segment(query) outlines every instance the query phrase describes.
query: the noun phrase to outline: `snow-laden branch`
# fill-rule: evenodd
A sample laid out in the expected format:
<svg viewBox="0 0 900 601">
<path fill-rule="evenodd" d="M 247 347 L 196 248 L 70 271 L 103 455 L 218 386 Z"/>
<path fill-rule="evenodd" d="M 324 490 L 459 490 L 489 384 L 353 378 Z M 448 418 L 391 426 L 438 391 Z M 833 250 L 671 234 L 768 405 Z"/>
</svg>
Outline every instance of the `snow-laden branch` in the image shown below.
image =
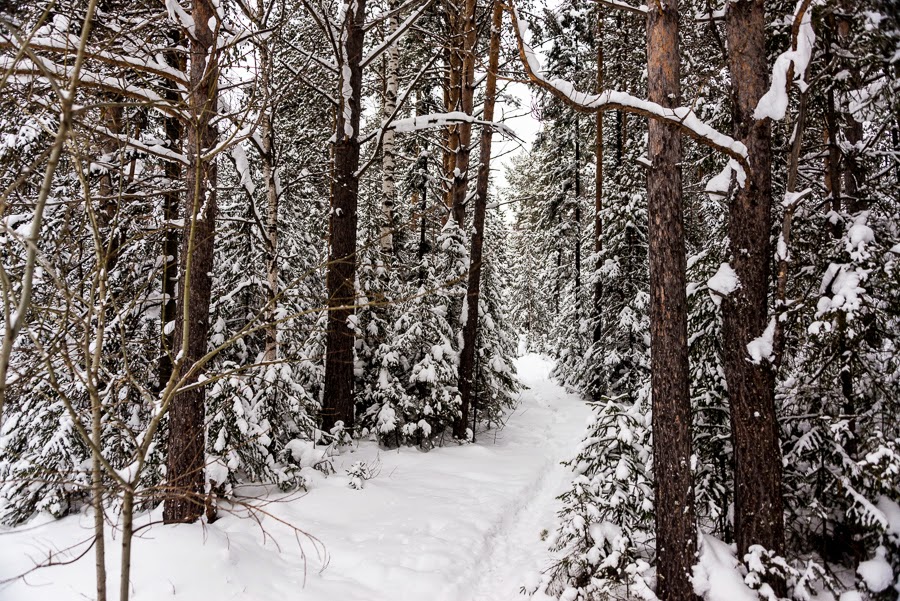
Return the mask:
<svg viewBox="0 0 900 601">
<path fill-rule="evenodd" d="M 466 123 L 490 126 L 503 135 L 514 139 L 519 140 L 513 130 L 503 123 L 481 120 L 472 115 L 457 111 L 453 112 L 428 114 L 393 121 L 386 127 L 397 132 L 406 133 L 443 127 L 453 124 Z"/>
<path fill-rule="evenodd" d="M 633 6 L 625 2 L 622 2 L 618 0 L 595 0 L 598 4 L 610 8 L 623 10 L 642 16 L 646 16 L 648 10 L 646 5 Z"/>
<path fill-rule="evenodd" d="M 399 38 L 411 27 L 431 4 L 431 0 L 426 0 L 418 10 L 409 15 L 382 43 L 377 46 L 368 54 L 363 59 L 361 65 L 363 69 L 384 52 L 396 43 Z"/>
<path fill-rule="evenodd" d="M 165 4 L 169 18 L 172 22 L 180 24 L 188 33 L 193 39 L 196 35 L 196 25 L 192 17 L 180 4 L 177 0 L 165 0 Z"/>
<path fill-rule="evenodd" d="M 514 3 L 510 2 L 509 9 L 519 49 L 521 59 L 527 75 L 532 82 L 551 93 L 576 111 L 588 113 L 617 109 L 628 113 L 637 114 L 676 126 L 686 135 L 709 147 L 719 151 L 731 158 L 743 169 L 749 170 L 747 149 L 745 145 L 729 136 L 718 131 L 703 121 L 688 107 L 667 108 L 653 102 L 635 97 L 627 93 L 611 90 L 607 90 L 597 94 L 584 93 L 576 89 L 571 82 L 557 78 L 550 79 L 545 73 L 539 60 L 531 47 L 526 40 L 528 33 L 527 25 L 519 19 Z"/>
<path fill-rule="evenodd" d="M 255 192 L 256 187 L 253 181 L 248 157 L 242 144 L 240 142 L 233 145 L 229 154 L 234 167 L 240 178 L 240 185 L 244 188 L 251 198 Z"/>
<path fill-rule="evenodd" d="M 131 69 L 140 72 L 150 74 L 177 83 L 185 89 L 188 84 L 187 78 L 184 72 L 150 58 L 142 58 L 135 56 L 128 56 L 105 50 L 100 50 L 88 48 L 85 52 L 85 57 L 111 65 Z M 72 40 L 61 34 L 49 36 L 35 37 L 23 42 L 32 50 L 44 52 L 52 52 L 67 55 L 72 53 L 74 49 Z M 13 49 L 18 46 L 18 42 L 5 35 L 0 38 L 0 49 Z"/>
<path fill-rule="evenodd" d="M 782 120 L 785 116 L 789 100 L 789 89 L 795 77 L 801 93 L 806 88 L 805 73 L 810 61 L 816 37 L 812 26 L 810 6 L 813 0 L 799 0 L 794 15 L 791 50 L 786 51 L 777 57 L 773 67 L 771 85 L 769 89 L 760 99 L 754 112 L 754 119 L 761 120 L 767 118 Z"/>
<path fill-rule="evenodd" d="M 3 331 L 0 343 L 0 425 L 2 425 L 3 409 L 7 399 L 8 371 L 12 352 L 28 314 L 32 299 L 33 285 L 38 259 L 38 244 L 40 240 L 43 219 L 56 171 L 59 164 L 63 149 L 72 127 L 73 105 L 80 78 L 80 72 L 85 60 L 86 49 L 98 0 L 89 0 L 80 35 L 73 47 L 75 51 L 71 74 L 65 90 L 59 90 L 60 102 L 60 120 L 36 200 L 28 236 L 25 240 L 26 254 L 24 269 L 22 274 L 18 302 L 14 297 L 8 286 L 4 284 L 3 303 Z"/>
<path fill-rule="evenodd" d="M 164 160 L 179 163 L 186 166 L 190 164 L 188 158 L 183 154 L 177 152 L 160 144 L 147 144 L 137 139 L 127 135 L 114 132 L 107 128 L 102 126 L 92 126 L 87 123 L 82 123 L 82 126 L 89 131 L 94 133 L 116 141 L 124 145 Z"/>
<path fill-rule="evenodd" d="M 172 102 L 162 97 L 154 90 L 132 84 L 123 79 L 99 74 L 88 71 L 82 68 L 79 75 L 78 87 L 97 89 L 112 93 L 144 103 L 166 115 L 178 118 L 185 119 L 184 114 L 172 105 Z M 41 63 L 37 63 L 29 59 L 22 59 L 17 62 L 11 57 L 0 57 L 0 70 L 7 71 L 12 74 L 33 77 L 37 79 L 49 80 L 53 77 L 57 80 L 65 80 L 71 78 L 72 68 L 35 57 Z"/>
</svg>

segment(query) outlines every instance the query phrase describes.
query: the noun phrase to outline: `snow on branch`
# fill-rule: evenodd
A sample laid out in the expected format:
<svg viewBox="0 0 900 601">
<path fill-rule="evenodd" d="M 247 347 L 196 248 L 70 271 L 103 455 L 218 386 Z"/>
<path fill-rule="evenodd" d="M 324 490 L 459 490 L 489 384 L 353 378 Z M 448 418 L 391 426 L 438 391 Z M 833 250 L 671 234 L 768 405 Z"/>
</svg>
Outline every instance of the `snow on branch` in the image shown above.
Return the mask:
<svg viewBox="0 0 900 601">
<path fill-rule="evenodd" d="M 816 37 L 812 26 L 810 6 L 813 0 L 798 0 L 792 27 L 792 40 L 791 49 L 778 56 L 773 66 L 771 87 L 760 99 L 754 112 L 754 118 L 758 120 L 769 118 L 781 121 L 785 116 L 789 100 L 788 95 L 790 87 L 795 77 L 802 92 L 806 88 L 805 73 L 810 61 Z"/>
<path fill-rule="evenodd" d="M 599 4 L 610 8 L 623 10 L 642 16 L 646 16 L 648 10 L 646 5 L 634 6 L 627 3 L 616 0 L 594 0 Z"/>
<path fill-rule="evenodd" d="M 723 133 L 717 131 L 698 117 L 690 107 L 666 108 L 656 103 L 634 97 L 627 93 L 611 90 L 607 90 L 597 94 L 590 94 L 578 91 L 571 82 L 559 78 L 549 79 L 546 75 L 538 58 L 526 40 L 528 32 L 527 25 L 519 20 L 515 5 L 510 1 L 509 8 L 522 62 L 529 79 L 538 86 L 548 91 L 575 110 L 588 113 L 617 109 L 626 112 L 640 115 L 676 126 L 688 136 L 709 147 L 719 151 L 734 160 L 737 165 L 743 169 L 749 170 L 747 149 L 744 144 Z"/>
<path fill-rule="evenodd" d="M 172 81 L 182 86 L 188 86 L 188 80 L 184 72 L 152 59 L 133 56 L 128 56 L 105 50 L 99 50 L 87 48 L 84 54 L 86 58 L 94 59 L 110 65 L 131 69 L 139 72 L 146 73 Z M 23 42 L 29 48 L 36 51 L 61 53 L 65 55 L 75 52 L 71 41 L 60 34 L 51 36 L 35 37 Z M 18 45 L 17 41 L 4 35 L 0 40 L 0 49 L 15 49 Z"/>
<path fill-rule="evenodd" d="M 162 145 L 157 143 L 151 144 L 147 144 L 133 137 L 127 135 L 116 133 L 105 127 L 101 126 L 93 126 L 88 123 L 82 123 L 82 126 L 96 134 L 115 140 L 124 145 L 168 161 L 180 163 L 187 166 L 191 163 L 186 156 Z"/>
<path fill-rule="evenodd" d="M 82 68 L 79 75 L 78 83 L 79 87 L 98 89 L 132 99 L 145 104 L 169 116 L 185 119 L 184 114 L 169 101 L 161 97 L 156 91 L 135 85 L 123 79 L 91 72 Z M 60 80 L 69 79 L 73 71 L 72 67 L 57 64 L 36 56 L 34 58 L 37 62 L 28 58 L 23 58 L 18 61 L 11 57 L 0 57 L 0 69 L 14 75 L 20 75 L 48 81 L 52 79 Z"/>
<path fill-rule="evenodd" d="M 387 129 L 391 129 L 397 132 L 406 133 L 443 127 L 453 124 L 466 123 L 491 126 L 503 135 L 515 139 L 519 139 L 511 128 L 501 123 L 497 122 L 480 120 L 463 112 L 453 112 L 429 114 L 396 120 L 387 125 Z"/>
<path fill-rule="evenodd" d="M 255 192 L 256 187 L 253 181 L 248 157 L 244 148 L 240 142 L 233 145 L 229 154 L 233 164 L 240 178 L 240 184 L 251 197 Z"/>
<path fill-rule="evenodd" d="M 192 38 L 196 36 L 196 26 L 192 17 L 180 4 L 177 0 L 165 0 L 165 4 L 169 19 L 173 22 L 180 24 L 189 34 Z"/>
</svg>

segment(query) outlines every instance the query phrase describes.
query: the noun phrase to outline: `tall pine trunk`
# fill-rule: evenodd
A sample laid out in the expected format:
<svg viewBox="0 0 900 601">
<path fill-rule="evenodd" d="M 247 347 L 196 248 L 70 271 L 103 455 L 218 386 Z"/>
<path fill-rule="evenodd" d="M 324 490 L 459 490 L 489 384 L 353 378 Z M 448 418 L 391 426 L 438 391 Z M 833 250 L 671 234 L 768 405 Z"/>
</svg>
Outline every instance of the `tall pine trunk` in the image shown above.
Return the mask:
<svg viewBox="0 0 900 601">
<path fill-rule="evenodd" d="M 652 164 L 647 176 L 649 229 L 652 420 L 656 493 L 656 537 L 658 573 L 657 596 L 668 601 L 693 599 L 694 595 L 689 576 L 695 560 L 696 538 L 691 470 L 691 417 L 688 362 L 685 239 L 683 219 L 681 165 L 682 147 L 679 129 L 652 119 L 649 123 L 649 157 Z M 649 99 L 666 107 L 678 106 L 680 90 L 679 30 L 677 0 L 663 0 L 648 5 L 648 83 Z"/>
<path fill-rule="evenodd" d="M 582 277 L 581 268 L 581 200 L 582 192 L 580 172 L 581 164 L 581 153 L 579 119 L 579 115 L 575 113 L 574 142 L 574 195 L 575 199 L 574 214 L 575 225 L 574 230 L 575 235 L 574 246 L 574 292 L 573 296 L 575 304 L 574 319 L 574 326 L 578 329 L 581 319 L 581 281 Z"/>
<path fill-rule="evenodd" d="M 472 116 L 474 109 L 474 72 L 475 58 L 474 51 L 477 38 L 476 13 L 476 0 L 456 0 L 451 9 L 451 35 L 449 96 L 448 111 L 458 111 Z M 458 123 L 449 128 L 448 146 L 451 153 L 447 175 L 451 182 L 448 194 L 448 205 L 454 220 L 460 228 L 465 228 L 465 202 L 468 186 L 468 173 L 471 145 L 471 123 Z"/>
<path fill-rule="evenodd" d="M 348 318 L 354 313 L 357 222 L 360 153 L 359 132 L 361 106 L 362 60 L 364 33 L 365 0 L 346 0 L 342 36 L 344 40 L 339 59 L 339 106 L 337 111 L 329 225 L 329 256 L 326 279 L 328 299 L 328 318 L 324 402 L 322 410 L 322 427 L 326 432 L 331 430 L 341 421 L 346 429 L 352 428 L 354 420 L 353 381 L 353 358 L 354 332 L 348 325 Z M 345 73 L 349 73 L 349 81 L 344 81 Z"/>
<path fill-rule="evenodd" d="M 195 28 L 190 41 L 189 104 L 191 122 L 188 127 L 187 154 L 190 162 L 185 177 L 186 191 L 185 230 L 182 242 L 180 275 L 174 340 L 178 351 L 176 356 L 184 386 L 196 383 L 200 372 L 193 367 L 207 352 L 212 281 L 215 222 L 217 209 L 216 190 L 217 174 L 215 158 L 203 158 L 203 154 L 216 146 L 217 134 L 212 121 L 217 109 L 218 68 L 214 32 L 209 26 L 217 21 L 214 4 L 209 0 L 194 0 L 192 14 Z M 164 522 L 171 523 L 195 521 L 203 511 L 205 448 L 205 391 L 202 386 L 176 394 L 170 409 L 167 465 L 168 493 L 164 510 Z"/>
<path fill-rule="evenodd" d="M 454 427 L 454 435 L 458 438 L 466 438 L 469 410 L 472 405 L 475 374 L 476 349 L 479 327 L 480 280 L 483 258 L 484 228 L 485 223 L 491 154 L 492 127 L 487 123 L 482 130 L 480 145 L 480 161 L 476 184 L 473 227 L 468 275 L 465 320 L 463 324 L 463 346 L 460 357 L 459 376 L 459 389 L 462 402 L 460 416 Z M 493 6 L 488 71 L 487 75 L 483 117 L 484 121 L 492 121 L 496 96 L 497 71 L 499 63 L 500 32 L 503 8 L 500 0 L 495 0 Z"/>
<path fill-rule="evenodd" d="M 739 288 L 723 299 L 724 370 L 728 387 L 735 461 L 735 530 L 739 557 L 743 557 L 751 545 L 761 545 L 779 554 L 784 552 L 783 505 L 781 483 L 781 456 L 774 396 L 774 372 L 767 358 L 753 364 L 746 345 L 762 335 L 768 326 L 767 298 L 770 276 L 771 194 L 771 133 L 769 120 L 755 120 L 753 114 L 760 97 L 766 92 L 768 67 L 765 46 L 765 17 L 763 0 L 729 3 L 726 13 L 728 59 L 733 89 L 733 115 L 734 137 L 747 145 L 751 169 L 744 187 L 739 189 L 730 207 L 728 229 L 731 265 L 740 281 Z"/>
<path fill-rule="evenodd" d="M 598 111 L 595 116 L 595 190 L 594 225 L 594 252 L 596 256 L 594 285 L 593 292 L 593 312 L 594 326 L 592 340 L 595 345 L 602 340 L 602 309 L 603 283 L 599 273 L 602 266 L 601 254 L 603 247 L 602 235 L 603 231 L 602 211 L 603 207 L 603 158 L 604 152 L 603 129 L 603 111 Z M 598 94 L 603 91 L 604 83 L 603 21 L 603 13 L 598 10 L 596 37 L 596 67 L 597 71 L 596 90 Z M 600 386 L 595 386 L 595 393 L 599 390 Z"/>
<path fill-rule="evenodd" d="M 181 194 L 174 188 L 183 176 L 181 163 L 174 161 L 166 161 L 164 166 L 165 184 L 171 188 L 164 193 L 163 199 L 165 226 L 165 234 L 162 251 L 163 257 L 161 293 L 162 297 L 160 342 L 161 346 L 158 367 L 158 391 L 164 390 L 173 372 L 174 346 L 174 328 L 169 328 L 168 324 L 174 323 L 177 318 L 176 286 L 178 279 L 178 267 L 179 233 L 174 224 L 178 217 L 181 200 Z M 164 121 L 167 149 L 180 153 L 182 148 L 184 126 L 177 117 L 167 116 Z M 172 49 L 166 51 L 164 55 L 167 64 L 181 71 L 185 70 L 185 62 L 183 56 L 175 50 L 182 38 L 179 29 L 174 29 L 169 32 L 169 44 Z M 180 101 L 181 95 L 174 84 L 169 83 L 164 96 L 169 101 L 175 103 Z"/>
</svg>

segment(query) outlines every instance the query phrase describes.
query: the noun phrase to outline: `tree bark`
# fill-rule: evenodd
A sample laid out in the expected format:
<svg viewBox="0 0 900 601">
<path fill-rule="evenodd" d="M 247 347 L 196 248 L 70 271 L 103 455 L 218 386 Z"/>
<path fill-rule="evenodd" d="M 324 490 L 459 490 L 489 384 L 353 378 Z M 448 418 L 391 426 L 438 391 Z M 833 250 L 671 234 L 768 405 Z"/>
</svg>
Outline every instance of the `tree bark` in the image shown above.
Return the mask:
<svg viewBox="0 0 900 601">
<path fill-rule="evenodd" d="M 695 599 L 689 576 L 695 560 L 696 538 L 690 458 L 691 452 L 691 417 L 688 361 L 685 239 L 682 208 L 681 160 L 682 156 L 681 134 L 677 128 L 652 119 L 649 123 L 649 157 L 652 163 L 647 175 L 649 230 L 652 420 L 656 492 L 657 596 L 668 601 Z M 650 100 L 666 107 L 678 106 L 680 91 L 679 33 L 677 0 L 663 0 L 648 5 L 648 90 Z"/>
<path fill-rule="evenodd" d="M 260 120 L 261 162 L 266 194 L 267 208 L 264 237 L 265 241 L 265 262 L 267 285 L 265 320 L 265 339 L 264 360 L 268 362 L 275 361 L 278 356 L 277 301 L 279 294 L 278 237 L 278 215 L 280 195 L 276 157 L 273 120 L 274 111 L 273 102 L 272 74 L 274 66 L 267 43 L 261 40 L 259 48 L 259 58 L 260 80 L 265 102 Z M 257 10 L 260 20 L 260 30 L 264 27 L 262 20 L 265 14 L 265 5 L 263 0 L 257 0 Z"/>
<path fill-rule="evenodd" d="M 594 252 L 596 256 L 595 275 L 593 294 L 593 311 L 594 325 L 592 341 L 595 345 L 602 340 L 602 309 L 603 283 L 599 273 L 603 263 L 600 257 L 603 247 L 603 223 L 602 219 L 603 203 L 603 158 L 604 152 L 603 129 L 603 112 L 598 112 L 595 116 L 595 197 L 594 230 Z M 597 71 L 596 90 L 598 94 L 603 90 L 604 82 L 603 22 L 603 14 L 598 9 L 596 41 L 596 67 Z"/>
<path fill-rule="evenodd" d="M 382 196 L 381 205 L 382 219 L 379 242 L 383 253 L 388 254 L 394 254 L 393 240 L 394 218 L 393 209 L 395 202 L 395 133 L 393 129 L 386 129 L 382 138 Z M 382 118 L 384 123 L 391 119 L 397 105 L 399 58 L 399 39 L 387 52 L 387 58 L 385 68 L 385 90 L 382 111 Z M 391 35 L 398 27 L 398 19 L 395 15 L 388 19 L 387 35 Z M 396 0 L 390 0 L 388 9 L 393 11 L 396 7 Z"/>
<path fill-rule="evenodd" d="M 339 86 L 340 104 L 337 112 L 331 197 L 331 212 L 329 218 L 329 258 L 326 279 L 328 298 L 328 319 L 324 402 L 322 410 L 322 427 L 327 433 L 341 421 L 346 429 L 352 428 L 354 420 L 353 385 L 353 358 L 354 332 L 348 325 L 348 318 L 354 313 L 357 221 L 359 179 L 358 172 L 360 155 L 359 128 L 361 107 L 362 59 L 364 35 L 365 0 L 346 0 L 343 28 L 345 37 L 344 56 L 339 58 L 339 73 L 349 72 L 349 82 L 345 82 L 342 74 Z"/>
<path fill-rule="evenodd" d="M 763 0 L 729 3 L 726 13 L 728 60 L 732 83 L 734 136 L 748 147 L 751 168 L 744 187 L 739 189 L 730 207 L 728 228 L 731 265 L 739 279 L 740 287 L 723 299 L 724 368 L 731 405 L 731 420 L 735 459 L 735 530 L 739 557 L 743 557 L 751 545 L 758 544 L 781 555 L 784 550 L 783 505 L 781 483 L 781 455 L 774 397 L 774 372 L 765 358 L 757 364 L 750 361 L 747 344 L 761 336 L 768 326 L 767 299 L 770 277 L 771 187 L 771 133 L 769 120 L 758 121 L 752 117 L 758 100 L 767 91 L 768 67 L 765 48 L 765 16 Z"/>
<path fill-rule="evenodd" d="M 173 373 L 174 345 L 174 329 L 167 329 L 167 324 L 172 323 L 177 319 L 176 285 L 178 280 L 179 233 L 173 224 L 178 218 L 181 196 L 177 191 L 170 190 L 164 193 L 163 201 L 164 205 L 165 234 L 162 251 L 163 257 L 162 276 L 161 325 L 160 338 L 161 350 L 158 368 L 158 379 L 157 392 L 164 390 Z M 183 126 L 179 118 L 168 116 L 164 120 L 167 148 L 178 153 L 182 150 Z M 175 49 L 181 41 L 181 34 L 176 28 L 169 33 L 171 50 L 167 50 L 164 54 L 167 63 L 182 72 L 185 68 L 184 59 Z M 166 161 L 163 166 L 167 185 L 171 186 L 182 180 L 182 165 L 175 161 Z M 182 96 L 172 83 L 166 88 L 165 99 L 174 103 L 180 102 Z"/>
<path fill-rule="evenodd" d="M 197 381 L 200 369 L 186 377 L 207 351 L 212 282 L 215 223 L 217 208 L 216 190 L 217 174 L 215 158 L 204 158 L 203 154 L 215 146 L 218 136 L 212 120 L 217 110 L 218 65 L 216 51 L 211 51 L 215 43 L 214 34 L 209 23 L 216 24 L 216 12 L 211 0 L 194 0 L 192 13 L 195 29 L 190 41 L 189 105 L 191 122 L 188 128 L 187 153 L 190 162 L 185 179 L 189 200 L 185 213 L 185 231 L 182 242 L 175 339 L 178 350 L 176 366 L 186 386 Z M 203 513 L 205 447 L 205 391 L 202 386 L 176 394 L 170 409 L 167 466 L 167 494 L 163 516 L 166 523 L 193 522 Z"/>
<path fill-rule="evenodd" d="M 474 50 L 477 39 L 476 14 L 476 0 L 457 0 L 451 12 L 450 90 L 448 111 L 459 111 L 472 116 L 474 109 L 474 69 L 475 61 Z M 451 180 L 449 195 L 449 206 L 454 219 L 460 228 L 465 228 L 465 204 L 468 182 L 468 173 L 471 145 L 471 123 L 460 123 L 450 126 L 449 145 L 452 155 L 448 176 Z"/>
<path fill-rule="evenodd" d="M 575 129 L 574 184 L 574 194 L 575 198 L 574 215 L 575 226 L 574 231 L 575 236 L 574 247 L 574 296 L 575 308 L 574 315 L 575 327 L 578 328 L 581 320 L 581 262 L 581 200 L 582 192 L 580 172 L 581 162 L 581 150 L 580 139 L 579 116 L 575 114 Z"/>
<path fill-rule="evenodd" d="M 480 278 L 482 269 L 484 234 L 491 155 L 492 129 L 491 125 L 483 125 L 480 143 L 480 162 L 477 176 L 469 268 L 468 273 L 466 305 L 466 320 L 463 326 L 463 346 L 460 357 L 459 378 L 459 389 L 462 402 L 459 417 L 454 426 L 454 435 L 458 438 L 466 438 L 469 409 L 472 405 L 475 374 L 476 347 L 479 329 Z M 496 97 L 497 72 L 499 64 L 500 33 L 503 7 L 499 0 L 494 0 L 492 12 L 488 70 L 487 74 L 483 117 L 485 121 L 492 121 Z"/>
<path fill-rule="evenodd" d="M 853 57 L 853 50 L 848 47 L 852 41 L 851 20 L 850 15 L 854 14 L 857 8 L 851 0 L 839 0 L 839 12 L 836 16 L 836 24 L 838 40 L 843 51 L 841 58 L 849 75 L 849 82 L 851 89 L 861 89 L 864 85 L 858 65 L 854 65 L 847 57 Z M 852 150 L 848 153 L 844 153 L 844 192 L 848 206 L 848 210 L 852 215 L 868 208 L 868 200 L 860 195 L 861 191 L 865 186 L 865 169 L 856 152 Z M 844 136 L 850 146 L 855 147 L 863 140 L 863 126 L 849 111 L 849 102 L 846 95 L 842 95 L 841 111 L 844 123 L 842 128 Z"/>
</svg>

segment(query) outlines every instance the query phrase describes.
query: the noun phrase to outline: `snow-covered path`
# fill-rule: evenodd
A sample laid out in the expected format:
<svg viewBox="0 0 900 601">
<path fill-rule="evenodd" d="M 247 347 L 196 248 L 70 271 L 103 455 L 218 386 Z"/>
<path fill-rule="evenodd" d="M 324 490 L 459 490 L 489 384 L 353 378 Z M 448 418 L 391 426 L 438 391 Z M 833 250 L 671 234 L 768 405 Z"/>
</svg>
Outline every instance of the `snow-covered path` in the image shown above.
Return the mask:
<svg viewBox="0 0 900 601">
<path fill-rule="evenodd" d="M 387 452 L 368 442 L 335 458 L 336 474 L 326 478 L 311 470 L 310 492 L 301 498 L 268 504 L 262 523 L 267 535 L 252 521 L 228 515 L 210 525 L 150 526 L 135 543 L 132 599 L 139 601 L 165 599 L 216 599 L 342 601 L 499 601 L 520 599 L 519 588 L 535 573 L 546 567 L 549 555 L 540 531 L 552 529 L 559 495 L 571 477 L 558 462 L 569 457 L 582 436 L 589 411 L 584 402 L 549 380 L 550 362 L 530 354 L 517 361 L 521 380 L 529 387 L 503 430 L 482 434 L 477 444 L 437 448 L 427 453 L 409 447 Z M 66 547 L 88 536 L 91 518 L 87 513 L 26 530 L 0 531 L 0 580 L 28 566 L 31 557 L 46 556 L 45 549 Z M 16 583 L 0 587 L 0 601 L 81 599 L 93 597 L 93 564 L 91 552 L 75 564 L 41 570 Z M 349 489 L 344 469 L 357 461 L 380 464 L 379 473 L 360 490 Z M 317 538 L 328 555 L 326 562 L 309 540 L 297 539 L 285 524 L 294 524 Z M 117 589 L 117 541 L 109 541 L 110 589 Z"/>
<path fill-rule="evenodd" d="M 535 476 L 534 484 L 527 489 L 524 496 L 510 499 L 510 511 L 504 514 L 501 528 L 493 540 L 494 549 L 487 563 L 480 571 L 480 576 L 469 597 L 474 601 L 501 601 L 521 599 L 520 588 L 533 576 L 537 576 L 547 565 L 549 559 L 548 544 L 542 537 L 542 532 L 548 534 L 553 530 L 559 503 L 556 497 L 563 492 L 571 479 L 571 472 L 560 463 L 571 456 L 574 448 L 582 439 L 589 410 L 581 398 L 566 392 L 548 376 L 553 365 L 537 356 L 530 355 L 520 359 L 518 365 L 521 381 L 530 388 L 524 391 L 520 411 L 531 409 L 533 418 L 548 410 L 552 417 L 542 420 L 546 432 L 543 461 L 531 463 Z M 507 427 L 516 423 L 514 417 Z"/>
</svg>

